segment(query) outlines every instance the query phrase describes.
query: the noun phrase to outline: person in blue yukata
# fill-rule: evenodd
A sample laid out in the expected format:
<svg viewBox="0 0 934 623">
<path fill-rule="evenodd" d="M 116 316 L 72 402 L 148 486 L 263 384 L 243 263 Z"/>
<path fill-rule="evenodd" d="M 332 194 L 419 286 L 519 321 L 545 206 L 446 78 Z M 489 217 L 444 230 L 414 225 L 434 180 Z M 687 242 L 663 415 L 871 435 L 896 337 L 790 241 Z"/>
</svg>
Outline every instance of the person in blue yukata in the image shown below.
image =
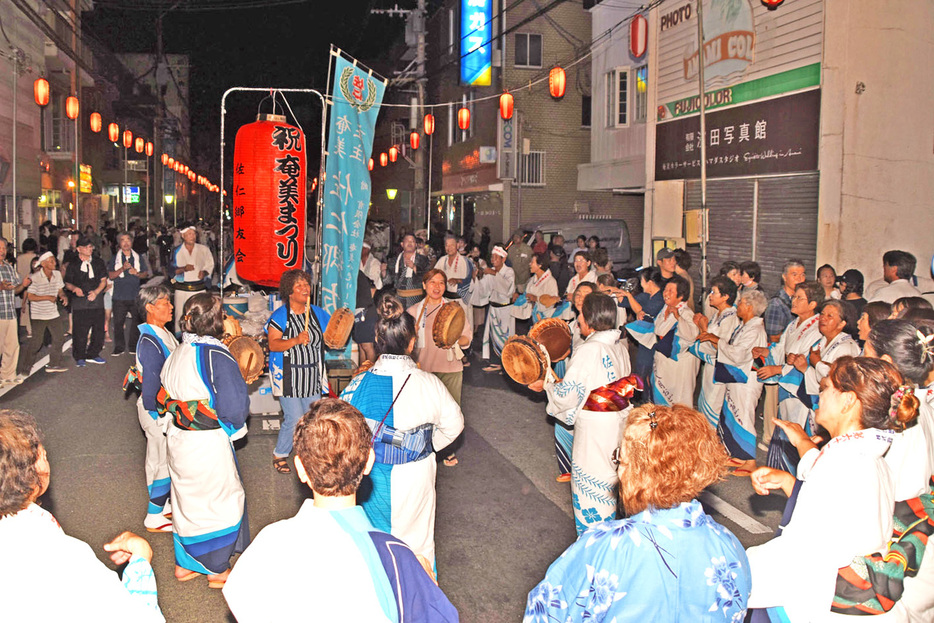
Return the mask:
<svg viewBox="0 0 934 623">
<path fill-rule="evenodd" d="M 602 522 L 588 529 L 550 566 L 543 581 L 529 593 L 524 619 L 525 623 L 549 623 L 555 621 L 673 622 L 678 621 L 743 621 L 751 585 L 750 569 L 744 549 L 734 535 L 707 515 L 695 497 L 706 487 L 724 476 L 727 455 L 715 432 L 702 414 L 682 404 L 671 407 L 647 404 L 630 412 L 621 444 L 613 458 L 619 461 L 620 501 L 627 518 Z"/>
</svg>

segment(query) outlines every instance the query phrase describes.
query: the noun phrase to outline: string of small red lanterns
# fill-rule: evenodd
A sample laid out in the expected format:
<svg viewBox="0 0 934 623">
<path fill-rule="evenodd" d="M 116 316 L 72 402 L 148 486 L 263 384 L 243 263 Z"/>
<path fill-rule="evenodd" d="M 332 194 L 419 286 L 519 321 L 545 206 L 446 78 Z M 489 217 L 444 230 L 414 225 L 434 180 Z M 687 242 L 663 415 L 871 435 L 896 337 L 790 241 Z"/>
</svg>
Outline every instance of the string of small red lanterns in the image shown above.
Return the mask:
<svg viewBox="0 0 934 623">
<path fill-rule="evenodd" d="M 188 166 L 176 161 L 167 154 L 163 153 L 161 158 L 163 166 L 168 166 L 179 172 L 188 177 L 190 181 L 198 183 L 212 192 L 217 192 L 220 187 L 212 183 L 206 177 L 197 175 Z M 154 144 L 141 137 L 134 139 L 131 131 L 128 129 L 123 132 L 122 139 L 123 146 L 127 149 L 134 149 L 138 153 L 145 153 L 147 157 L 152 157 L 154 153 Z M 46 107 L 50 101 L 50 85 L 47 79 L 40 77 L 34 81 L 34 100 L 39 107 Z M 67 119 L 76 120 L 80 113 L 80 104 L 77 96 L 71 95 L 65 99 L 65 112 Z M 103 130 L 103 120 L 101 114 L 95 111 L 89 115 L 89 126 L 92 132 L 99 133 Z M 120 126 L 116 123 L 109 123 L 107 127 L 108 138 L 113 144 L 121 140 Z"/>
</svg>

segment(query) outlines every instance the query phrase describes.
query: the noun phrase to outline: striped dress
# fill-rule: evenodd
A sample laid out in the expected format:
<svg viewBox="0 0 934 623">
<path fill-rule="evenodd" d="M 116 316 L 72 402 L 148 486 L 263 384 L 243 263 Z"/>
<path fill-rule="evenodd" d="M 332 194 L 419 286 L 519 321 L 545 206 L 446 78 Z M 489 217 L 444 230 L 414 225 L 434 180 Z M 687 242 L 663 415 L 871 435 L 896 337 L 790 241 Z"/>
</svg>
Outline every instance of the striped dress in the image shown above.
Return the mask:
<svg viewBox="0 0 934 623">
<path fill-rule="evenodd" d="M 330 316 L 322 308 L 312 305 L 312 312 L 309 317 L 308 330 L 310 341 L 307 345 L 295 346 L 284 352 L 270 352 L 269 366 L 274 395 L 288 397 L 311 397 L 318 396 L 327 391 L 326 375 L 324 371 L 324 348 L 322 327 L 327 325 Z M 267 323 L 267 329 L 273 327 L 282 333 L 282 339 L 289 340 L 305 331 L 305 315 L 291 312 L 287 303 L 279 307 L 272 315 Z"/>
</svg>

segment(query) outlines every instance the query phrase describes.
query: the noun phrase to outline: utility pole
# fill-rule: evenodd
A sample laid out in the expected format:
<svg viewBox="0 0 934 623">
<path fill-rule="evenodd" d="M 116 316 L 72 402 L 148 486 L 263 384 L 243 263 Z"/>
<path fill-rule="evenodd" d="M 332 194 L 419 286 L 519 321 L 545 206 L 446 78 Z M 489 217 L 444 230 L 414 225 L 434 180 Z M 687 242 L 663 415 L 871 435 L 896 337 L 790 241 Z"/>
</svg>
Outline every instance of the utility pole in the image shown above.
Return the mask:
<svg viewBox="0 0 934 623">
<path fill-rule="evenodd" d="M 155 68 L 155 86 L 157 101 L 153 125 L 154 157 L 155 161 L 160 163 L 164 145 L 163 136 L 163 128 L 164 106 L 162 89 L 159 81 L 160 73 L 159 69 L 163 56 L 162 24 L 165 13 L 157 15 L 155 29 L 156 33 Z M 160 167 L 154 163 L 153 170 L 153 182 L 152 186 L 160 207 L 160 224 L 165 226 L 164 183 L 164 166 Z"/>
<path fill-rule="evenodd" d="M 406 18 L 408 27 L 416 39 L 415 44 L 416 55 L 414 76 L 409 72 L 404 72 L 393 82 L 400 84 L 415 81 L 417 89 L 416 113 L 410 120 L 410 131 L 419 131 L 420 120 L 424 118 L 427 81 L 426 68 L 426 0 L 418 0 L 416 9 L 402 9 L 395 5 L 390 9 L 373 9 L 371 13 Z M 414 204 L 419 207 L 419 216 L 410 213 L 412 223 L 428 222 L 430 197 L 426 195 L 425 177 L 426 161 L 423 149 L 415 150 L 413 166 L 414 170 Z M 422 207 L 425 211 L 421 214 Z M 429 161 L 427 167 L 431 166 Z"/>
</svg>

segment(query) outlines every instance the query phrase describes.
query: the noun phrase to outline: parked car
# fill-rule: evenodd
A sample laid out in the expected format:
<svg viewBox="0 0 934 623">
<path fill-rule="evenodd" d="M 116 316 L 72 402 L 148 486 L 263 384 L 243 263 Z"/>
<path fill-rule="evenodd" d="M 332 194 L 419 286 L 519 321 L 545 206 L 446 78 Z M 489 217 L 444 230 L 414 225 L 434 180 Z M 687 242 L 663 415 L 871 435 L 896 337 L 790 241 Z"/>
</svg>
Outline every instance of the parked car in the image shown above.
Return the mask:
<svg viewBox="0 0 934 623">
<path fill-rule="evenodd" d="M 576 239 L 580 234 L 586 237 L 597 236 L 600 240 L 600 246 L 606 249 L 609 257 L 613 262 L 614 273 L 624 273 L 641 265 L 641 249 L 632 250 L 628 225 L 624 219 L 576 219 L 574 220 L 541 222 L 523 224 L 522 229 L 527 235 L 526 240 L 530 240 L 535 231 L 541 230 L 546 241 L 550 244 L 553 236 L 559 233 L 565 237 L 564 247 L 569 256 L 576 247 Z"/>
</svg>

